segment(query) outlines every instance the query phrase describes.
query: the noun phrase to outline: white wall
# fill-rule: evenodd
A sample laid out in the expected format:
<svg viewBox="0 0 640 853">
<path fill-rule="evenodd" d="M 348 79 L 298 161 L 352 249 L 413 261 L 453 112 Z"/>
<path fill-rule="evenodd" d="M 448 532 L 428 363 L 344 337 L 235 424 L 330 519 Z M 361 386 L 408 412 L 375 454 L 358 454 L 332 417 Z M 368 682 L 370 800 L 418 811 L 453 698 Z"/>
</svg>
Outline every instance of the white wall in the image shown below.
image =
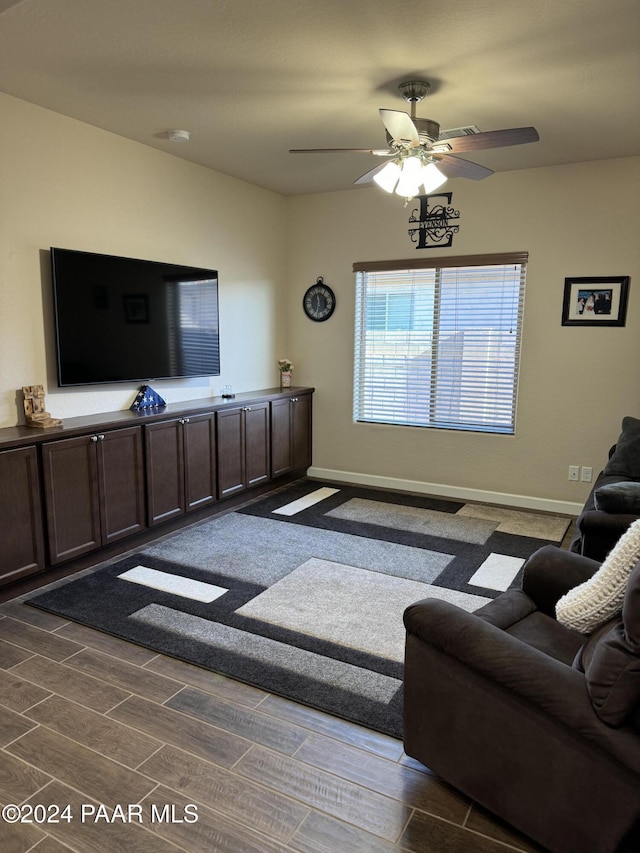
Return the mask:
<svg viewBox="0 0 640 853">
<path fill-rule="evenodd" d="M 497 174 L 481 182 L 453 179 L 441 189 L 453 192 L 452 206 L 460 210 L 460 231 L 449 249 L 416 250 L 407 233 L 412 206 L 404 208 L 402 199 L 386 195 L 376 187 L 289 199 L 290 280 L 289 307 L 289 355 L 296 365 L 295 382 L 317 387 L 314 408 L 314 473 L 348 479 L 550 509 L 569 509 L 585 499 L 589 486 L 568 481 L 568 465 L 592 466 L 596 474 L 603 466 L 609 446 L 616 440 L 623 415 L 640 416 L 640 259 L 638 235 L 640 220 L 640 157 Z M 353 261 L 501 252 L 528 251 L 529 256 L 516 435 L 506 436 L 354 423 L 352 417 L 354 294 Z M 565 276 L 631 275 L 628 319 L 625 328 L 581 328 L 560 326 Z M 302 316 L 301 302 L 304 291 L 320 274 L 336 292 L 338 306 L 331 320 L 316 324 Z"/>
<path fill-rule="evenodd" d="M 0 93 L 0 427 L 21 423 L 21 398 L 17 393 L 24 385 L 45 384 L 49 412 L 61 418 L 126 409 L 133 401 L 138 384 L 130 383 L 59 390 L 56 383 L 48 248 L 54 246 L 218 269 L 220 280 L 221 354 L 222 376 L 209 379 L 152 383 L 168 402 L 215 396 L 224 383 L 239 391 L 272 387 L 278 384 L 277 360 L 285 349 L 286 325 L 281 308 L 285 304 L 286 234 L 286 203 L 283 197 Z"/>
</svg>

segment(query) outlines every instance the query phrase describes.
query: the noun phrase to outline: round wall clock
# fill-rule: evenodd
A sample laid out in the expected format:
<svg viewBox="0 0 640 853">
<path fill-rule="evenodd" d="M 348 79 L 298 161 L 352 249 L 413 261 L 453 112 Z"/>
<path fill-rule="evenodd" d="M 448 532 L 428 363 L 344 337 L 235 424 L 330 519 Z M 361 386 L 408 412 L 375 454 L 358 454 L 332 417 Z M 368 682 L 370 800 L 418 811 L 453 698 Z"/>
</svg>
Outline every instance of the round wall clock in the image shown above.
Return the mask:
<svg viewBox="0 0 640 853">
<path fill-rule="evenodd" d="M 303 298 L 303 309 L 308 317 L 313 321 L 320 322 L 327 320 L 335 310 L 336 302 L 335 294 L 330 287 L 324 284 L 322 277 L 318 277 L 316 283 L 308 288 Z"/>
</svg>

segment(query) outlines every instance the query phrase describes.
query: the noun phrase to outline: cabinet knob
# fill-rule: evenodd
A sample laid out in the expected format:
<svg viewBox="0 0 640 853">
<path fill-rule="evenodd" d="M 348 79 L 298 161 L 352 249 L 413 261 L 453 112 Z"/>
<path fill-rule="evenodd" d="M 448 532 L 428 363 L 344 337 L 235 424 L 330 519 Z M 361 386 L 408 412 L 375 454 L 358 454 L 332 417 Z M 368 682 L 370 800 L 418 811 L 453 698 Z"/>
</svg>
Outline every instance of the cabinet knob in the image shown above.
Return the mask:
<svg viewBox="0 0 640 853">
<path fill-rule="evenodd" d="M 190 417 L 189 419 L 188 417 L 183 420 L 183 423 L 187 423 L 186 424 L 190 423 Z"/>
<path fill-rule="evenodd" d="M 252 410 L 250 406 L 246 406 L 248 407 L 243 407 L 243 411 L 250 411 Z"/>
<path fill-rule="evenodd" d="M 290 401 L 292 404 L 297 402 L 298 400 L 298 398 L 296 397 L 292 398 L 291 397 Z"/>
<path fill-rule="evenodd" d="M 91 437 L 91 441 L 95 443 L 96 442 L 98 441 L 98 436 L 96 435 L 92 435 Z"/>
<path fill-rule="evenodd" d="M 98 434 L 98 436 L 97 436 L 99 441 L 104 441 L 105 437 L 105 435 L 103 434 Z"/>
</svg>

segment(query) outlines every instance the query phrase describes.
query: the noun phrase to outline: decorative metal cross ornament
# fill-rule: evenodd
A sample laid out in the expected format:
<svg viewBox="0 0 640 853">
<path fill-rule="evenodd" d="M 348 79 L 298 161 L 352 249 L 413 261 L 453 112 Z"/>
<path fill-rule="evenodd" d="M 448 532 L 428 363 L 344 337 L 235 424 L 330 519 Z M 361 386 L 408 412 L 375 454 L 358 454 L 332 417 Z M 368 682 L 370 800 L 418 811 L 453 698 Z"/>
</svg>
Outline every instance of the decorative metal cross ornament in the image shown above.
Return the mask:
<svg viewBox="0 0 640 853">
<path fill-rule="evenodd" d="M 417 249 L 448 247 L 452 245 L 453 235 L 459 232 L 459 225 L 455 223 L 460 219 L 460 212 L 451 206 L 452 193 L 441 193 L 419 197 L 420 208 L 414 209 L 409 219 L 409 223 L 418 223 L 417 227 L 410 228 L 408 232 Z"/>
</svg>

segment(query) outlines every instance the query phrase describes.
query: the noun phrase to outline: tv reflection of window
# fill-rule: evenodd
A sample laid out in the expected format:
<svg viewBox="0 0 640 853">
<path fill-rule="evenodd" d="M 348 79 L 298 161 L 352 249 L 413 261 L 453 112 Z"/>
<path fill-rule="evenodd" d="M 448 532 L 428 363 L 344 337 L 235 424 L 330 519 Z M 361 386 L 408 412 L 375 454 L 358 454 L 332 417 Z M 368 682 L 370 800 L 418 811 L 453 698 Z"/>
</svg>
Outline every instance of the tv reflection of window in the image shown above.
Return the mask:
<svg viewBox="0 0 640 853">
<path fill-rule="evenodd" d="M 167 311 L 169 330 L 169 352 L 172 371 L 179 374 L 203 374 L 211 372 L 211 355 L 218 352 L 219 323 L 216 294 L 217 284 L 216 280 L 188 279 L 182 277 L 176 280 L 168 279 L 167 298 Z M 217 361 L 215 373 L 219 371 L 219 360 Z"/>
</svg>

